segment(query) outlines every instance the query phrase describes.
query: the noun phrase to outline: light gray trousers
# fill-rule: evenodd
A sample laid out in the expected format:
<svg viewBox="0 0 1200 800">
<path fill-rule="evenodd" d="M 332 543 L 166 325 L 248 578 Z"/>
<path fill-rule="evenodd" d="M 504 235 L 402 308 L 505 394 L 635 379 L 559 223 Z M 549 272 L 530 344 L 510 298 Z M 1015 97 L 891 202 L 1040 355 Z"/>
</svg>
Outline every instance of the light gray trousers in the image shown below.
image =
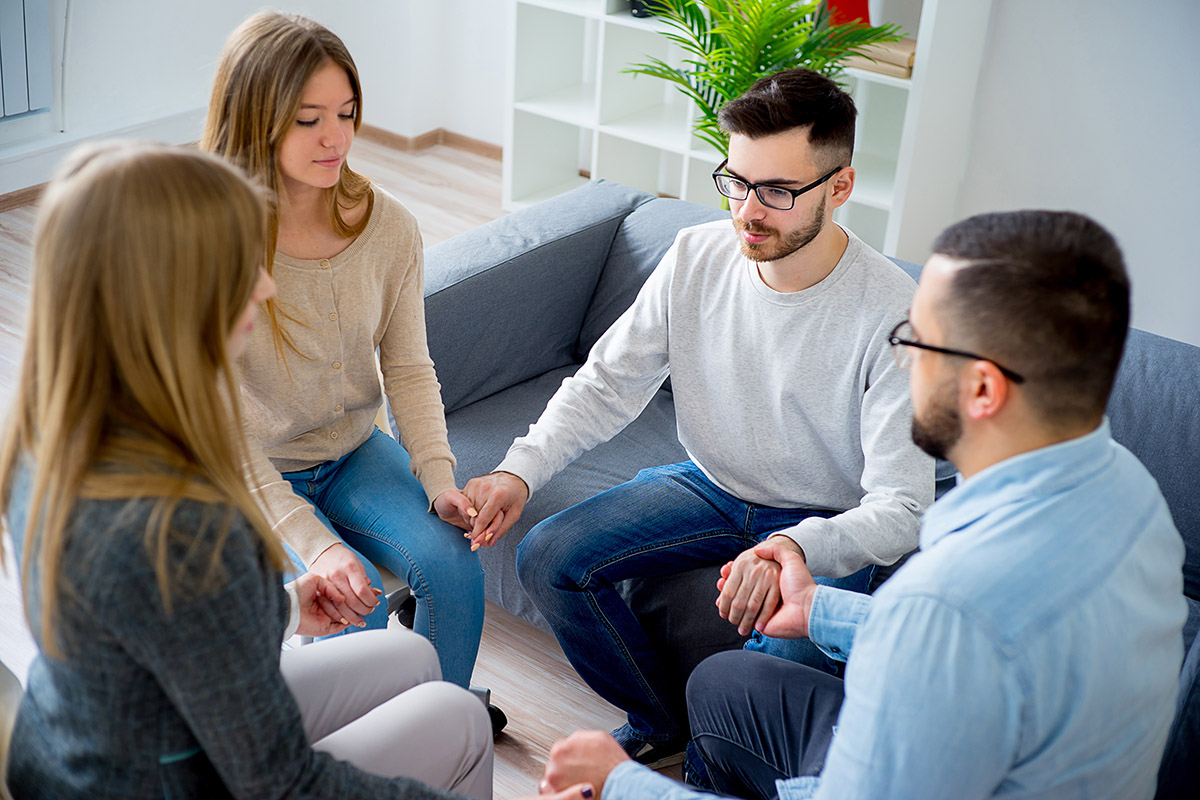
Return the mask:
<svg viewBox="0 0 1200 800">
<path fill-rule="evenodd" d="M 313 747 L 376 775 L 387 777 L 407 776 L 437 788 L 450 790 L 481 800 L 491 800 L 493 777 L 493 738 L 487 710 L 477 697 L 460 687 L 442 681 L 437 653 L 427 640 L 411 631 L 394 628 L 364 631 L 320 641 L 281 653 L 281 673 L 299 705 L 307 736 Z"/>
</svg>

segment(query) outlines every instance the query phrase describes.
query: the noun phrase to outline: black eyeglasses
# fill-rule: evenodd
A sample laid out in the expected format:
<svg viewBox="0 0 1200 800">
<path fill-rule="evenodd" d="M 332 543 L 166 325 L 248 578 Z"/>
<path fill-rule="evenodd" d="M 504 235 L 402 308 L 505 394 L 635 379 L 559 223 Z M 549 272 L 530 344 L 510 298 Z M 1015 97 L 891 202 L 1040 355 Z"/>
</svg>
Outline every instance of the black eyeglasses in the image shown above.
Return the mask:
<svg viewBox="0 0 1200 800">
<path fill-rule="evenodd" d="M 946 348 L 925 344 L 914 340 L 915 332 L 909 320 L 905 319 L 896 326 L 886 339 L 892 347 L 892 355 L 898 366 L 902 369 L 907 369 L 912 364 L 912 358 L 907 348 L 917 348 L 949 355 L 979 360 L 988 361 L 998 368 L 1003 374 L 1015 383 L 1020 384 L 1026 381 L 1021 375 L 1001 365 L 992 359 L 970 352 Z"/>
<path fill-rule="evenodd" d="M 729 162 L 726 158 L 712 174 L 717 190 L 725 197 L 740 201 L 747 199 L 752 189 L 763 205 L 776 210 L 791 210 L 794 206 L 795 198 L 823 184 L 844 167 L 839 166 L 815 181 L 797 190 L 768 184 L 753 184 L 736 177 L 721 172 Z"/>
</svg>

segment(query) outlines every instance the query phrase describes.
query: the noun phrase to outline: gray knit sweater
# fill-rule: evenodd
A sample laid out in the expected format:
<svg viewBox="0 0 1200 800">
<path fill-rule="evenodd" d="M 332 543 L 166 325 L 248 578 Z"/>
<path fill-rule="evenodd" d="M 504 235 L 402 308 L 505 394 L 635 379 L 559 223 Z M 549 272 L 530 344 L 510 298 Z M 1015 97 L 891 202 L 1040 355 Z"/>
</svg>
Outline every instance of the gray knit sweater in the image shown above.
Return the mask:
<svg viewBox="0 0 1200 800">
<path fill-rule="evenodd" d="M 843 511 L 830 519 L 810 518 L 785 532 L 803 547 L 813 573 L 841 577 L 870 564 L 889 564 L 916 547 L 920 513 L 934 498 L 934 462 L 911 443 L 908 375 L 896 367 L 885 336 L 905 316 L 916 285 L 903 271 L 851 234 L 844 255 L 824 281 L 795 293 L 777 293 L 763 282 L 754 263 L 744 257 L 727 220 L 683 229 L 632 305 L 597 343 L 579 372 L 565 381 L 527 436 L 516 439 L 499 468 L 521 476 L 534 491 L 581 453 L 615 435 L 639 414 L 669 373 L 672 381 L 679 439 L 694 462 L 720 488 L 748 502 L 782 508 L 813 507 Z"/>
</svg>

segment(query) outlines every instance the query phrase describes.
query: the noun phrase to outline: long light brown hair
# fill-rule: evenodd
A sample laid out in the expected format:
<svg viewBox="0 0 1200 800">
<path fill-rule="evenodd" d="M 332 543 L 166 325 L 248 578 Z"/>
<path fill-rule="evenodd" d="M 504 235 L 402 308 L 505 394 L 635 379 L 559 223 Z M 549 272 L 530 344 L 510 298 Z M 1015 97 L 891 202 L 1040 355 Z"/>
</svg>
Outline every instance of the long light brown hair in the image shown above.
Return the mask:
<svg viewBox="0 0 1200 800">
<path fill-rule="evenodd" d="M 39 604 L 43 646 L 52 656 L 61 652 L 53 633 L 64 590 L 61 567 L 76 499 L 159 497 L 145 532 L 145 543 L 154 565 L 160 594 L 169 613 L 173 569 L 166 556 L 173 509 L 183 497 L 223 506 L 227 522 L 239 511 L 258 534 L 271 564 L 282 568 L 285 555 L 251 495 L 244 476 L 245 446 L 235 371 L 227 350 L 230 332 L 251 298 L 261 262 L 267 222 L 264 197 L 245 176 L 213 156 L 159 145 L 114 142 L 82 148 L 71 155 L 42 197 L 35 231 L 33 288 L 19 387 L 0 447 L 0 505 L 11 519 L 11 503 L 27 502 L 28 520 L 24 538 L 23 580 L 27 612 Z M 14 475 L 28 467 L 31 489 L 27 498 L 14 498 Z M 211 556 L 216 567 L 229 526 L 225 524 Z"/>
<path fill-rule="evenodd" d="M 323 25 L 302 16 L 264 11 L 247 18 L 228 38 L 219 61 L 200 149 L 215 153 L 236 164 L 273 191 L 277 199 L 284 190 L 278 162 L 280 148 L 286 135 L 293 129 L 301 105 L 303 90 L 311 77 L 330 62 L 345 70 L 355 98 L 353 127 L 357 133 L 362 119 L 362 91 L 356 66 L 343 42 Z M 330 224 L 334 232 L 346 239 L 360 235 L 369 221 L 373 195 L 370 182 L 343 162 L 337 184 L 327 191 Z M 284 346 L 297 351 L 279 317 L 291 318 L 271 300 L 266 307 L 278 356 L 285 357 Z M 265 249 L 267 269 L 272 271 L 278 232 L 278 203 L 272 201 Z M 365 199 L 368 210 L 352 225 L 347 223 L 343 212 L 357 207 Z"/>
</svg>

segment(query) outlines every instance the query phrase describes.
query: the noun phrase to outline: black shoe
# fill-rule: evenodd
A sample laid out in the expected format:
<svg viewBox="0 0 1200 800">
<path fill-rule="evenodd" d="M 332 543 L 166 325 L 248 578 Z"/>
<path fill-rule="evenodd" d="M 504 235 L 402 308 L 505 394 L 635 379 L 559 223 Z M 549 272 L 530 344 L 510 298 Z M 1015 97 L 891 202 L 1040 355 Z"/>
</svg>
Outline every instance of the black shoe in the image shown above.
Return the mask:
<svg viewBox="0 0 1200 800">
<path fill-rule="evenodd" d="M 505 713 L 495 705 L 488 703 L 487 710 L 491 724 L 494 738 L 500 734 L 508 724 L 508 719 Z"/>
<path fill-rule="evenodd" d="M 632 730 L 628 722 L 610 733 L 632 759 L 652 769 L 658 769 L 679 764 L 684 760 L 684 751 L 688 741 L 685 737 L 676 737 L 660 742 L 653 742 L 645 740 Z"/>
<path fill-rule="evenodd" d="M 394 615 L 401 624 L 410 630 L 414 628 L 416 608 L 416 600 L 409 587 L 404 587 L 388 596 L 388 616 Z"/>
</svg>

